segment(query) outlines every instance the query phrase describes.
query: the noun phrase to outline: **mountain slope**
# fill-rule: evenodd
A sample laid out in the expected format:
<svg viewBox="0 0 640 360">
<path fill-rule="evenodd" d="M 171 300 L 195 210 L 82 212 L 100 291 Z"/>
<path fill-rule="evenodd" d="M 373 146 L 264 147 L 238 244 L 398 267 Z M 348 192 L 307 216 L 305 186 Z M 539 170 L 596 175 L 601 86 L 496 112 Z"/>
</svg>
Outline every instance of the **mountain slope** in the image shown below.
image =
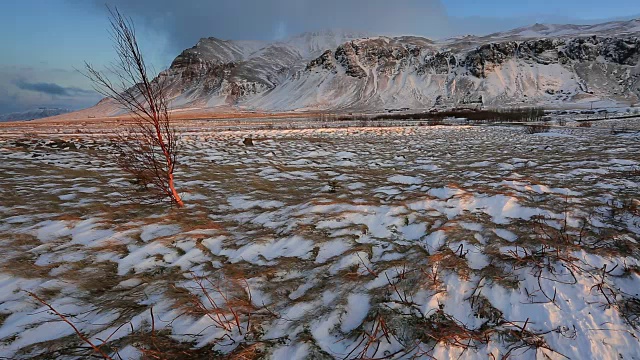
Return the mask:
<svg viewBox="0 0 640 360">
<path fill-rule="evenodd" d="M 543 39 L 489 43 L 467 51 L 452 51 L 445 48 L 436 48 L 418 38 L 387 38 L 365 39 L 348 42 L 310 63 L 308 67 L 281 86 L 249 98 L 239 104 L 271 110 L 280 110 L 306 108 L 342 109 L 377 109 L 393 107 L 424 107 L 481 103 L 493 106 L 505 105 L 538 104 L 550 105 L 594 99 L 607 99 L 623 102 L 636 102 L 640 93 L 640 42 L 637 37 L 587 37 L 589 38 Z"/>
<path fill-rule="evenodd" d="M 549 24 L 536 24 L 532 26 L 515 29 L 511 31 L 489 35 L 489 37 L 494 36 L 496 37 L 505 36 L 509 37 L 516 36 L 523 38 L 551 37 L 584 36 L 596 35 L 601 36 L 617 36 L 637 34 L 640 30 L 640 19 L 634 19 L 629 21 L 620 21 L 591 25 L 571 25 Z"/>
<path fill-rule="evenodd" d="M 236 105 L 248 96 L 269 91 L 284 83 L 299 70 L 304 68 L 307 62 L 318 56 L 327 48 L 336 47 L 343 42 L 361 37 L 363 34 L 355 33 L 327 31 L 326 32 L 306 33 L 281 42 L 267 43 L 240 41 L 226 41 L 214 38 L 201 39 L 195 47 L 186 50 L 175 59 L 170 68 L 159 75 L 170 90 L 174 107 L 212 107 L 226 105 Z"/>
<path fill-rule="evenodd" d="M 567 25 L 535 25 L 480 37 L 468 36 L 437 41 L 415 36 L 391 37 L 368 37 L 364 34 L 341 31 L 329 31 L 303 34 L 280 42 L 226 41 L 214 38 L 201 39 L 197 45 L 182 52 L 158 78 L 167 85 L 174 109 L 209 108 L 274 111 L 311 110 L 376 110 L 388 108 L 430 108 L 436 106 L 458 106 L 467 104 L 491 106 L 518 106 L 529 105 L 564 106 L 600 100 L 609 103 L 634 103 L 640 101 L 640 19 L 587 26 Z"/>
</svg>

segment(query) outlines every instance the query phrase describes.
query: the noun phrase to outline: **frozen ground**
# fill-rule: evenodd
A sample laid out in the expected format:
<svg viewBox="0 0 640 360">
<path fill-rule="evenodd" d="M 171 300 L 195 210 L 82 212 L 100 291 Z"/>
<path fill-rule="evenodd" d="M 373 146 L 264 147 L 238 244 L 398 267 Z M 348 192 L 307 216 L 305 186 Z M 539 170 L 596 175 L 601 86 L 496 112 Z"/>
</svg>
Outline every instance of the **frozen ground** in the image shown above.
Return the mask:
<svg viewBox="0 0 640 360">
<path fill-rule="evenodd" d="M 591 128 L 561 127 L 548 134 L 527 134 L 518 127 L 470 127 L 452 126 L 290 130 L 192 131 L 186 138 L 178 184 L 188 206 L 181 211 L 134 203 L 118 194 L 124 176 L 101 156 L 110 149 L 101 137 L 55 136 L 4 136 L 0 145 L 0 358 L 81 358 L 94 352 L 69 327 L 28 294 L 32 291 L 68 319 L 95 344 L 116 359 L 213 357 L 286 359 L 381 358 L 492 359 L 640 359 L 640 189 L 640 137 L 635 133 L 610 134 L 609 123 Z M 252 136 L 256 147 L 243 147 L 242 139 Z M 624 126 L 638 129 L 637 121 Z"/>
</svg>

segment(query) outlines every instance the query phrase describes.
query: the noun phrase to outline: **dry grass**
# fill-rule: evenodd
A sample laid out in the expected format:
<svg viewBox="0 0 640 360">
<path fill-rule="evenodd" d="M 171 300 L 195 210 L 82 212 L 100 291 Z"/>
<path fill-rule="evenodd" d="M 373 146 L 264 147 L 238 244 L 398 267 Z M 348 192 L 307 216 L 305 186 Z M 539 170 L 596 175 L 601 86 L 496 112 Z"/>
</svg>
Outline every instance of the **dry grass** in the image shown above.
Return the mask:
<svg viewBox="0 0 640 360">
<path fill-rule="evenodd" d="M 112 189 L 102 183 L 113 174 L 105 170 L 95 182 L 73 178 L 93 178 L 92 171 L 66 168 L 29 159 L 16 159 L 0 178 L 10 192 L 6 206 L 16 215 L 50 214 L 41 218 L 27 218 L 24 224 L 11 224 L 10 229 L 26 229 L 48 219 L 68 221 L 71 228 L 79 220 L 96 218 L 101 227 L 121 232 L 153 224 L 179 225 L 182 233 L 153 240 L 167 249 L 167 254 L 152 254 L 161 261 L 154 269 L 130 271 L 120 277 L 113 261 L 96 262 L 92 256 L 72 264 L 55 277 L 78 290 L 77 299 L 122 314 L 117 323 L 124 323 L 150 310 L 143 302 L 148 294 L 159 295 L 185 317 L 199 319 L 223 313 L 233 324 L 235 317 L 229 309 L 215 308 L 204 296 L 196 306 L 192 295 L 203 292 L 181 287 L 188 281 L 183 271 L 172 263 L 191 250 L 177 249 L 180 241 L 200 251 L 206 260 L 196 265 L 199 274 L 233 280 L 252 279 L 273 301 L 266 310 L 247 303 L 246 292 L 231 290 L 227 304 L 236 309 L 243 334 L 268 324 L 293 305 L 319 301 L 320 293 L 336 293 L 337 299 L 290 323 L 292 327 L 304 327 L 346 304 L 344 297 L 353 289 L 361 289 L 389 268 L 389 284 L 368 292 L 372 309 L 363 324 L 346 338 L 354 344 L 364 341 L 352 356 L 385 357 L 373 349 L 396 336 L 402 339 L 407 358 L 419 354 L 427 359 L 434 344 L 446 344 L 461 351 L 471 351 L 493 341 L 508 345 L 513 359 L 529 348 L 545 352 L 545 335 L 538 325 L 511 322 L 488 299 L 487 287 L 497 284 L 511 291 L 526 291 L 514 268 L 522 268 L 521 272 L 563 264 L 573 267 L 581 264 L 563 253 L 578 250 L 609 257 L 635 255 L 638 250 L 616 236 L 626 232 L 620 228 L 624 214 L 633 211 L 631 207 L 616 206 L 610 223 L 615 229 L 585 231 L 580 241 L 580 229 L 568 228 L 558 233 L 557 219 L 515 220 L 497 225 L 489 214 L 475 210 L 452 215 L 444 214 L 458 203 L 470 204 L 480 196 L 504 196 L 523 206 L 544 208 L 556 213 L 564 212 L 564 200 L 561 194 L 536 192 L 503 184 L 505 180 L 582 192 L 571 203 L 580 211 L 601 207 L 599 183 L 606 187 L 631 178 L 621 170 L 602 175 L 564 176 L 579 167 L 605 167 L 597 149 L 606 137 L 591 141 L 576 140 L 575 146 L 563 147 L 558 139 L 543 140 L 521 134 L 520 129 L 506 130 L 510 142 L 486 138 L 487 128 L 433 129 L 434 133 L 391 132 L 372 136 L 333 137 L 272 133 L 270 142 L 260 142 L 249 152 L 230 140 L 224 145 L 194 141 L 188 172 L 182 174 L 184 182 L 199 181 L 183 189 L 201 197 L 188 202 L 193 206 L 180 212 L 136 204 L 105 205 Z M 416 311 L 417 293 L 446 298 L 446 280 L 452 276 L 478 287 L 469 299 L 474 313 L 487 324 L 476 328 L 466 327 L 445 308 L 425 314 Z M 198 350 L 192 342 L 177 342 L 168 332 L 151 332 L 147 323 L 131 335 L 110 345 L 112 350 L 136 343 L 141 344 L 150 359 L 166 354 L 167 358 L 223 358 L 208 346 Z M 3 272 L 19 277 L 51 279 L 50 270 L 61 264 L 35 266 L 38 255 L 28 251 L 43 244 L 35 236 L 3 232 Z M 252 244 L 270 244 L 283 237 L 297 236 L 313 242 L 313 248 L 305 258 L 294 257 L 233 259 L 207 247 L 205 239 L 225 236 L 221 246 L 228 254 Z M 600 304 L 617 310 L 631 324 L 637 324 L 638 300 L 623 293 L 621 299 L 609 303 L 616 277 L 594 269 L 592 293 Z M 306 151 L 354 151 L 356 166 L 340 167 L 332 155 L 310 159 L 322 167 L 291 164 Z M 90 249 L 96 255 L 115 254 L 121 258 L 147 243 L 134 239 L 130 242 L 110 239 Z M 227 356 L 232 359 L 261 357 L 277 344 L 261 342 L 256 334 Z M 96 193 L 78 194 L 76 201 L 89 198 L 95 202 L 67 206 L 51 190 L 67 188 L 74 183 L 98 187 Z M 317 179 L 286 179 L 274 181 L 258 173 L 268 166 L 284 172 L 305 171 L 316 173 Z M 343 241 L 348 250 L 322 264 L 314 262 L 322 245 L 333 240 Z M 285 205 L 272 208 L 235 208 L 227 198 L 240 194 L 252 201 L 278 200 Z M 77 338 L 67 337 L 41 346 L 86 355 L 91 349 L 77 349 Z M 388 237 L 376 234 L 376 228 L 364 225 L 377 215 L 395 218 Z M 469 267 L 466 251 L 476 246 L 491 264 L 478 271 Z M 438 229 L 446 232 L 446 242 L 441 249 L 425 249 L 423 238 Z M 309 343 L 311 358 L 333 357 L 323 353 L 309 331 L 289 340 Z M 361 263 L 330 274 L 331 265 L 357 252 L 364 253 Z M 51 240 L 53 254 L 77 254 L 82 248 L 67 246 L 69 237 Z M 439 189 L 445 186 L 466 192 L 447 201 L 427 194 L 428 188 Z M 633 143 L 621 138 L 608 146 L 626 149 L 610 157 L 633 160 Z M 389 182 L 389 177 L 396 174 L 421 177 L 423 183 L 415 187 Z M 425 233 L 409 240 L 404 238 L 403 226 L 425 224 Z M 510 169 L 498 167 L 516 157 L 539 163 Z M 337 175 L 348 175 L 334 194 L 321 190 Z M 221 164 L 203 161 L 209 150 L 224 147 Z M 494 228 L 502 228 L 518 235 L 515 244 L 496 236 Z M 527 248 L 527 255 L 500 252 L 502 246 Z M 303 211 L 314 206 L 336 206 L 336 210 L 316 213 Z M 59 289 L 40 293 L 48 301 L 63 296 Z M 415 166 L 426 159 L 439 170 L 419 170 Z M 141 282 L 132 288 L 119 288 L 118 283 L 129 279 Z M 422 200 L 435 207 L 417 210 L 411 205 Z M 480 231 L 463 228 L 461 222 L 481 224 Z M 392 195 L 372 191 L 384 187 L 400 192 Z M 472 163 L 490 160 L 489 166 L 468 167 Z M 347 187 L 357 181 L 365 186 L 353 191 Z M 338 226 L 316 226 L 325 219 Z M 309 281 L 316 282 L 305 291 L 299 290 Z M 207 230 L 201 234 L 183 234 L 193 230 Z M 388 307 L 402 307 L 402 313 L 391 311 Z M 629 188 L 627 197 L 632 198 L 637 191 Z M 628 277 L 638 269 L 624 269 Z M 23 354 L 37 353 L 38 345 Z M 391 255 L 388 260 L 381 260 L 381 253 Z M 298 295 L 294 300 L 289 296 L 298 289 Z M 244 316 L 252 315 L 248 327 Z M 91 150 L 80 149 L 79 156 Z M 410 334 L 408 340 L 398 334 Z M 20 184 L 15 178 L 27 179 Z"/>
</svg>

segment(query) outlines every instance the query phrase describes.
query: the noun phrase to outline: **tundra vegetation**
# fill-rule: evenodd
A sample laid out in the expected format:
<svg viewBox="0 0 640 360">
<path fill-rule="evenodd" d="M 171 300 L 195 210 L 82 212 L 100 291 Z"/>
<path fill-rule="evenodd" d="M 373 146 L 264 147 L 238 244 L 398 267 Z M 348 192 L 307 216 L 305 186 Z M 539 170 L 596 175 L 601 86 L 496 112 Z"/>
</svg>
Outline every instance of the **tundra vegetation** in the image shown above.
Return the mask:
<svg viewBox="0 0 640 360">
<path fill-rule="evenodd" d="M 455 359 L 631 358 L 639 352 L 640 286 L 639 140 L 640 122 L 630 119 L 594 121 L 588 129 L 571 120 L 544 133 L 529 134 L 519 126 L 420 125 L 417 121 L 377 121 L 375 127 L 339 127 L 340 123 L 271 122 L 271 129 L 210 127 L 187 124 L 178 130 L 183 140 L 180 177 L 186 206 L 180 210 L 159 204 L 142 204 L 113 196 L 113 184 L 126 180 L 126 173 L 110 158 L 95 157 L 96 152 L 116 151 L 98 129 L 74 124 L 53 135 L 47 127 L 4 128 L 0 141 L 0 236 L 3 255 L 0 259 L 0 336 L 2 356 L 10 358 L 68 358 L 157 359 L 200 358 Z M 630 131 L 612 134 L 611 125 Z M 244 146 L 249 137 L 255 146 Z"/>
</svg>

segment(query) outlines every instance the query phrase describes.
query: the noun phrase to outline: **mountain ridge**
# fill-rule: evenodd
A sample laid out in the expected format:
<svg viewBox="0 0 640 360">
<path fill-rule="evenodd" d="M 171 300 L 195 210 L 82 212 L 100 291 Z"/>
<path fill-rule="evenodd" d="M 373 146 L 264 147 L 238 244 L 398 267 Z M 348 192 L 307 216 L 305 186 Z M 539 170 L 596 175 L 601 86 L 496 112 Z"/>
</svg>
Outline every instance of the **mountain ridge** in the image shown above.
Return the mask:
<svg viewBox="0 0 640 360">
<path fill-rule="evenodd" d="M 309 32 L 275 42 L 223 40 L 212 37 L 203 38 L 193 47 L 183 51 L 157 79 L 166 85 L 174 109 L 210 109 L 277 112 L 288 111 L 374 111 L 389 108 L 422 108 L 468 106 L 565 106 L 597 101 L 604 105 L 627 104 L 640 102 L 640 19 L 591 25 L 562 25 L 538 24 L 483 36 L 467 36 L 438 40 L 415 36 L 373 36 L 356 32 L 332 31 Z"/>
<path fill-rule="evenodd" d="M 58 108 L 38 108 L 20 112 L 16 112 L 4 114 L 0 114 L 0 122 L 2 122 L 32 120 L 50 117 L 69 113 L 73 110 Z"/>
</svg>

